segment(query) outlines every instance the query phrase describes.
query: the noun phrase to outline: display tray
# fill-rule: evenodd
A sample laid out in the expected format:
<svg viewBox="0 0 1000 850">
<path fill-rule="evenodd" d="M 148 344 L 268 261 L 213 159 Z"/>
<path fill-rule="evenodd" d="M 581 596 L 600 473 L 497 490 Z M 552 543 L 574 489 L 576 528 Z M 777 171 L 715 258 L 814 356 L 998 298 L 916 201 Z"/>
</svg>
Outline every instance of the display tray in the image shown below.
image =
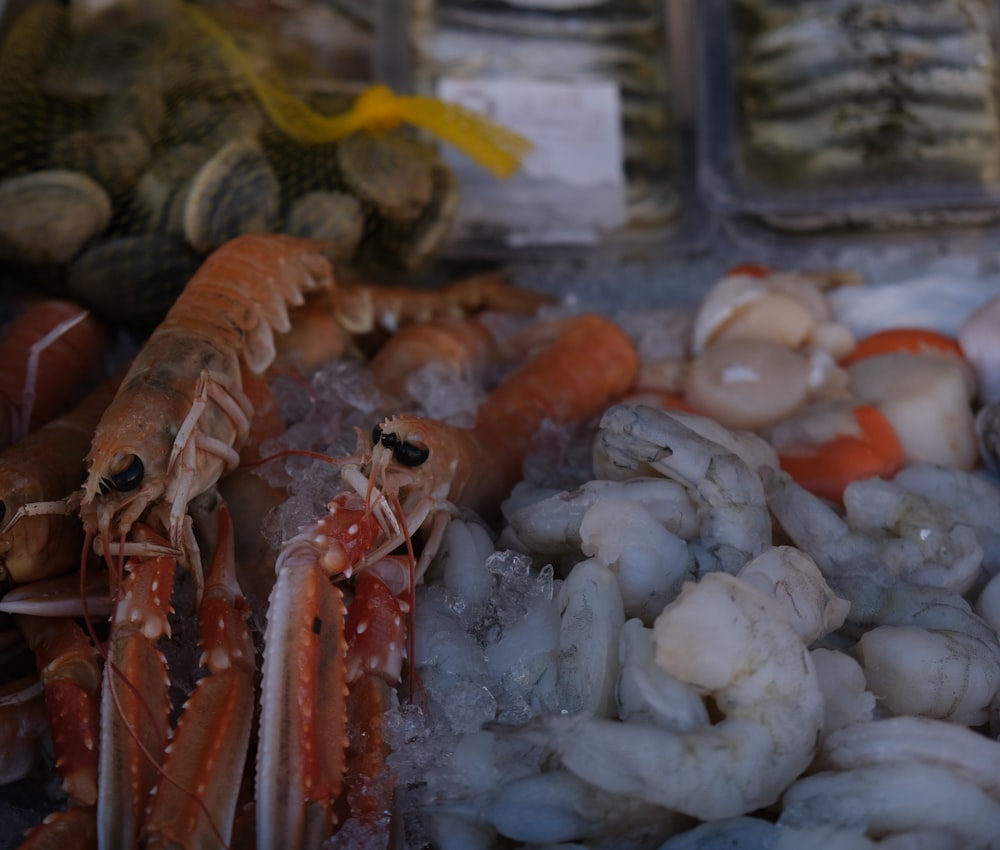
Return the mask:
<svg viewBox="0 0 1000 850">
<path fill-rule="evenodd" d="M 548 248 L 653 246 L 663 255 L 688 251 L 705 241 L 706 223 L 694 180 L 694 144 L 690 122 L 676 107 L 690 81 L 690 70 L 673 47 L 685 34 L 671 31 L 663 5 L 644 1 L 635 3 L 540 6 L 446 2 L 411 4 L 388 17 L 380 36 L 381 56 L 408 56 L 408 62 L 382 62 L 393 69 L 386 81 L 402 90 L 437 96 L 476 108 L 525 136 L 534 145 L 520 172 L 502 182 L 470 164 L 458 151 L 444 151 L 458 177 L 461 197 L 446 252 L 454 256 L 545 255 Z"/>
<path fill-rule="evenodd" d="M 997 15 L 995 3 L 938 4 L 940 18 L 920 17 L 927 4 L 911 4 L 895 10 L 875 4 L 812 4 L 813 21 L 793 17 L 790 4 L 731 0 L 710 0 L 697 6 L 698 164 L 701 187 L 710 202 L 722 211 L 755 216 L 788 231 L 976 225 L 997 220 L 1000 203 L 1000 175 L 998 157 Z"/>
</svg>

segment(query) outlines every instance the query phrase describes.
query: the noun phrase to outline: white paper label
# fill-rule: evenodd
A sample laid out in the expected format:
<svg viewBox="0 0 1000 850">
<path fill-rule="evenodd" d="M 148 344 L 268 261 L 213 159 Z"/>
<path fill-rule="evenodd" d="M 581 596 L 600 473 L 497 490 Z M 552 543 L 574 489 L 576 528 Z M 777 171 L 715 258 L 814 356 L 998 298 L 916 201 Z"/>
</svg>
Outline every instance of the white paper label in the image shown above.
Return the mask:
<svg viewBox="0 0 1000 850">
<path fill-rule="evenodd" d="M 446 150 L 445 157 L 460 181 L 461 199 L 455 225 L 455 238 L 499 237 L 512 244 L 592 242 L 603 232 L 626 224 L 626 202 L 619 90 L 612 82 L 565 83 L 507 80 L 440 79 L 437 88 L 438 97 L 480 112 L 531 140 L 533 147 L 518 174 L 506 181 L 496 179 L 454 150 Z"/>
</svg>

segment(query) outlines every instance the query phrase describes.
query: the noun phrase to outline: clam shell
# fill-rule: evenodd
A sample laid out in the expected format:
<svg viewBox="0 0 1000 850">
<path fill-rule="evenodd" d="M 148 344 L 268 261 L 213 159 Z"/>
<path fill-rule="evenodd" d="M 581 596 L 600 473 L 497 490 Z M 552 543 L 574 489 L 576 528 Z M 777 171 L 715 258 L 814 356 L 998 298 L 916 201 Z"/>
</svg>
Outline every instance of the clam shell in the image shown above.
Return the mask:
<svg viewBox="0 0 1000 850">
<path fill-rule="evenodd" d="M 398 263 L 405 268 L 414 268 L 430 259 L 437 251 L 448 236 L 458 208 L 458 181 L 451 169 L 440 162 L 434 169 L 434 194 L 424 213 L 413 227 L 396 237 L 393 241 Z"/>
<path fill-rule="evenodd" d="M 152 159 L 152 151 L 142 134 L 134 128 L 126 127 L 107 131 L 81 130 L 69 133 L 54 142 L 50 155 L 52 167 L 82 172 L 93 178 L 113 195 L 124 193 L 135 184 Z"/>
<path fill-rule="evenodd" d="M 272 232 L 278 228 L 282 189 L 262 149 L 252 140 L 234 140 L 221 148 L 195 175 L 185 199 L 182 224 L 185 238 L 199 252 L 208 253 L 238 235 L 256 232 Z"/>
<path fill-rule="evenodd" d="M 375 135 L 365 132 L 358 132 L 343 140 L 338 147 L 337 152 L 342 179 L 350 192 L 376 209 L 379 216 L 393 222 L 404 223 L 416 221 L 431 201 L 434 191 L 433 158 L 426 147 L 397 135 Z"/>
<path fill-rule="evenodd" d="M 112 204 L 108 193 L 90 177 L 75 171 L 52 169 L 9 178 L 0 183 L 0 257 L 30 265 L 63 264 L 69 262 L 88 242 L 107 228 L 112 216 Z"/>
<path fill-rule="evenodd" d="M 183 230 L 183 213 L 188 191 L 192 180 L 199 170 L 212 156 L 211 148 L 197 143 L 186 143 L 168 149 L 153 162 L 138 181 L 134 195 L 134 205 L 149 232 L 181 234 Z"/>
<path fill-rule="evenodd" d="M 192 142 L 208 146 L 215 150 L 235 139 L 254 138 L 265 121 L 256 102 L 245 97 L 211 98 L 202 93 L 177 102 L 171 110 L 164 138 L 171 143 Z"/>
<path fill-rule="evenodd" d="M 299 196 L 291 206 L 286 217 L 284 232 L 297 236 L 321 240 L 329 246 L 325 252 L 333 260 L 351 260 L 355 255 L 365 230 L 365 218 L 362 204 L 352 195 L 335 191 L 315 191 Z"/>
<path fill-rule="evenodd" d="M 67 285 L 71 295 L 107 321 L 140 330 L 150 329 L 158 324 L 200 265 L 202 258 L 186 244 L 179 235 L 145 234 L 103 240 L 84 251 L 70 266 Z"/>
</svg>

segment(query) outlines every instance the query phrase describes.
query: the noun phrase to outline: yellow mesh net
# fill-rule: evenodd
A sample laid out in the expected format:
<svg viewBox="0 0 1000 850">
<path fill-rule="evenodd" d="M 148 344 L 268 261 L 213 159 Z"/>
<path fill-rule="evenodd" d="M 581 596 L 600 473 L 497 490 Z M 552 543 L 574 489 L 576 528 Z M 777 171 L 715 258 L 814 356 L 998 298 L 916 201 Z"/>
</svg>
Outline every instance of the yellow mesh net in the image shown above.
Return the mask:
<svg viewBox="0 0 1000 850">
<path fill-rule="evenodd" d="M 440 140 L 455 146 L 500 178 L 513 174 L 529 147 L 523 138 L 465 109 L 429 98 L 399 96 L 380 84 L 363 88 L 338 82 L 294 46 L 252 19 L 175 0 L 125 0 L 96 15 L 79 16 L 60 4 L 39 1 L 18 18 L 0 46 L 0 112 L 6 123 L 0 137 L 0 260 L 28 280 L 71 294 L 114 322 L 155 323 L 205 255 L 232 237 L 250 231 L 283 231 L 325 240 L 331 256 L 343 265 L 409 268 L 431 256 L 446 234 L 457 202 L 456 182 L 432 142 Z"/>
</svg>

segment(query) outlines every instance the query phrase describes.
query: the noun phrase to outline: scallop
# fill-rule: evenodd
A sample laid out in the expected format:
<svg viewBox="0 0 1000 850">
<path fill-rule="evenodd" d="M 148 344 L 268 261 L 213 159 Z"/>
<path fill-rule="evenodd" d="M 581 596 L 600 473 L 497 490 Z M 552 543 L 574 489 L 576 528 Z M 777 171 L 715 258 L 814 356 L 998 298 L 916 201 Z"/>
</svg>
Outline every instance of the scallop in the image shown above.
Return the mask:
<svg viewBox="0 0 1000 850">
<path fill-rule="evenodd" d="M 342 177 L 349 191 L 365 203 L 374 207 L 379 217 L 395 223 L 407 223 L 416 221 L 426 209 L 434 194 L 433 160 L 425 147 L 398 135 L 376 135 L 359 131 L 341 142 L 336 151 Z"/>
<path fill-rule="evenodd" d="M 96 243 L 80 255 L 70 267 L 67 283 L 71 295 L 107 321 L 139 330 L 149 330 L 161 320 L 201 263 L 201 258 L 179 235 L 159 234 L 143 234 L 109 239 Z"/>
<path fill-rule="evenodd" d="M 297 236 L 318 239 L 328 244 L 327 255 L 334 260 L 351 260 L 355 255 L 365 230 L 365 219 L 362 204 L 353 196 L 338 191 L 313 191 L 305 194 L 296 199 L 289 209 L 284 228 L 285 233 Z"/>
<path fill-rule="evenodd" d="M 50 169 L 10 178 L 0 182 L 0 257 L 29 265 L 67 264 L 88 242 L 108 228 L 112 213 L 112 204 L 108 193 L 93 179 L 81 173 L 63 169 Z"/>
<path fill-rule="evenodd" d="M 182 221 L 184 235 L 190 245 L 200 252 L 208 253 L 234 237 L 244 234 L 276 231 L 280 219 L 281 188 L 265 154 L 255 141 L 242 139 L 229 142 L 204 164 L 195 176 L 185 198 Z"/>
</svg>

